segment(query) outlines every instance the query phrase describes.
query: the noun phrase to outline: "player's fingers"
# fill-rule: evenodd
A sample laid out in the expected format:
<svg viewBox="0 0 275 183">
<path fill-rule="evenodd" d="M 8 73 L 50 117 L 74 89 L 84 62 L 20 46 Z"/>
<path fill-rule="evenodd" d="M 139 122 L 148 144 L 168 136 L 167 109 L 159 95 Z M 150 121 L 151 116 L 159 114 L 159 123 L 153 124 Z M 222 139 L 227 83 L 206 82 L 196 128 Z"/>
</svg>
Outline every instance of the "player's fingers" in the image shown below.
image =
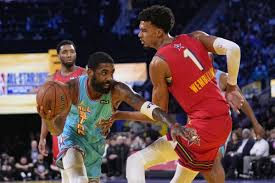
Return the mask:
<svg viewBox="0 0 275 183">
<path fill-rule="evenodd" d="M 47 117 L 47 119 L 51 119 L 52 118 L 52 114 L 51 110 L 48 110 L 46 115 Z"/>
<path fill-rule="evenodd" d="M 235 106 L 233 102 L 230 101 L 229 104 L 234 111 L 238 114 L 240 114 L 240 112 L 236 106 Z"/>
<path fill-rule="evenodd" d="M 43 106 L 37 106 L 38 113 L 39 113 L 42 118 L 45 118 L 47 114 L 45 112 Z"/>
<path fill-rule="evenodd" d="M 39 148 L 39 152 L 44 156 L 48 156 L 48 154 L 46 150 L 44 145 L 40 145 Z"/>
<path fill-rule="evenodd" d="M 40 153 L 44 156 L 48 156 L 48 152 L 45 150 L 41 152 Z"/>
</svg>

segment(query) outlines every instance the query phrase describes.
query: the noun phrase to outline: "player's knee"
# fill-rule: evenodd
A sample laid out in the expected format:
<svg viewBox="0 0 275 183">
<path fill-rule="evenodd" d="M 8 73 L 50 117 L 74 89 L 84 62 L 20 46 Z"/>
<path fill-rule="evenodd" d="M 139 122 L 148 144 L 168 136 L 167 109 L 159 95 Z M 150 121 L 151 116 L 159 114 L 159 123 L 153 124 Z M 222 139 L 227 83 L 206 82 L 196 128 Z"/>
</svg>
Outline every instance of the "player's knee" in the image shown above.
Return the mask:
<svg viewBox="0 0 275 183">
<path fill-rule="evenodd" d="M 66 169 L 79 168 L 83 168 L 84 166 L 84 162 L 83 157 L 80 151 L 73 148 L 69 148 L 71 149 L 68 149 L 66 153 L 62 159 L 64 168 L 66 171 Z"/>
<path fill-rule="evenodd" d="M 137 153 L 133 154 L 127 158 L 126 171 L 126 176 L 128 183 L 145 183 L 144 162 L 144 161 L 138 151 Z"/>
<path fill-rule="evenodd" d="M 137 152 L 133 154 L 127 158 L 127 162 L 126 166 L 129 167 L 140 165 L 144 166 L 144 161 L 140 153 L 141 152 Z"/>
</svg>

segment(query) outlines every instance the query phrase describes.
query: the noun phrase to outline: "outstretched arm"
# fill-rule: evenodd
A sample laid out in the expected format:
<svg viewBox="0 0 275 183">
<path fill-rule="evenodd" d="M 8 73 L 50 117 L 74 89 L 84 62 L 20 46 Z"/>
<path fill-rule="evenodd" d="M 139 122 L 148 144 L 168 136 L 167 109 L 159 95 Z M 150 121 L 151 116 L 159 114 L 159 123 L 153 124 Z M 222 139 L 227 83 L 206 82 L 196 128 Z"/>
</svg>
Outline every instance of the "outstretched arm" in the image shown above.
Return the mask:
<svg viewBox="0 0 275 183">
<path fill-rule="evenodd" d="M 148 123 L 152 123 L 156 122 L 152 119 L 151 119 L 142 113 L 138 111 L 116 111 L 112 116 L 112 121 L 119 120 L 127 120 L 143 122 Z"/>
<path fill-rule="evenodd" d="M 228 79 L 227 83 L 233 86 L 236 86 L 240 63 L 240 55 L 241 57 L 240 47 L 235 43 L 229 40 L 224 39 L 219 37 L 209 35 L 204 32 L 200 31 L 196 31 L 189 34 L 199 40 L 206 48 L 208 51 L 219 55 L 226 55 L 227 59 Z"/>
<path fill-rule="evenodd" d="M 146 101 L 139 95 L 126 85 L 126 84 L 118 82 L 115 86 L 115 90 L 119 93 L 120 99 L 120 100 L 125 102 L 135 109 L 135 110 L 139 111 L 151 119 L 157 121 L 159 121 L 168 125 L 171 129 L 171 133 L 174 140 L 176 140 L 176 136 L 182 136 L 184 137 L 191 142 L 196 143 L 198 143 L 198 137 L 195 130 L 193 129 L 183 127 L 178 125 L 178 123 L 169 115 L 164 111 L 162 110 L 157 106 L 150 102 Z"/>
<path fill-rule="evenodd" d="M 207 50 L 207 51 L 220 55 L 226 55 L 227 60 L 228 80 L 227 79 L 226 95 L 225 95 L 228 103 L 229 103 L 233 110 L 239 113 L 239 110 L 243 104 L 243 99 L 242 95 L 238 92 L 237 87 L 237 81 L 240 63 L 240 47 L 235 43 L 231 41 L 222 38 L 209 35 L 204 32 L 200 31 L 197 31 L 190 33 L 190 37 L 191 36 L 199 40 L 204 46 Z"/>
<path fill-rule="evenodd" d="M 244 100 L 244 103 L 242 107 L 241 106 L 241 111 L 245 113 L 245 114 L 250 120 L 251 121 L 256 134 L 263 136 L 265 132 L 263 128 L 258 121 L 253 111 L 253 110 L 247 100 L 243 96 Z M 224 91 L 226 90 L 227 82 L 228 77 L 226 73 L 222 73 L 220 76 L 219 83 L 219 85 L 222 91 Z M 241 91 L 238 86 L 239 93 Z"/>
<path fill-rule="evenodd" d="M 147 102 L 139 95 L 135 92 L 129 87 L 125 84 L 120 82 L 118 82 L 115 87 L 116 91 L 118 91 L 119 92 L 120 100 L 125 102 L 132 107 L 137 111 L 139 111 L 154 121 L 160 121 L 165 123 L 169 126 L 171 127 L 172 126 L 177 122 L 157 106 L 147 101 Z"/>
</svg>

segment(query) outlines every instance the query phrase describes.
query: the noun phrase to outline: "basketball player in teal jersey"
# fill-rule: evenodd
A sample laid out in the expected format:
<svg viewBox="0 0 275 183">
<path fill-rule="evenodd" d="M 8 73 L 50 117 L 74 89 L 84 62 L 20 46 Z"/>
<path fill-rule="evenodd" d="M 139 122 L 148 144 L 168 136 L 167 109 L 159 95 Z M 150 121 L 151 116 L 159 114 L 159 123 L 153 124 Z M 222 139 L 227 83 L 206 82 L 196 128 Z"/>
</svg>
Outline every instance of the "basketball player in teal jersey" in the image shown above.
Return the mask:
<svg viewBox="0 0 275 183">
<path fill-rule="evenodd" d="M 89 182 L 98 183 L 101 171 L 102 156 L 104 152 L 106 134 L 107 136 L 109 129 L 106 127 L 113 112 L 117 109 L 121 102 L 125 102 L 136 110 L 140 110 L 144 114 L 152 119 L 166 123 L 171 128 L 173 136 L 182 136 L 191 142 L 196 141 L 196 133 L 193 129 L 180 126 L 162 110 L 158 106 L 146 101 L 132 90 L 125 84 L 113 80 L 114 66 L 113 59 L 108 54 L 101 52 L 96 52 L 89 57 L 87 75 L 81 76 L 77 79 L 69 81 L 67 85 L 72 103 L 72 106 L 69 112 L 65 111 L 61 114 L 57 116 L 51 115 L 51 111 L 43 111 L 43 106 L 38 106 L 38 110 L 41 116 L 45 121 L 48 126 L 53 123 L 58 124 L 63 124 L 66 119 L 65 126 L 61 125 L 51 133 L 59 134 L 59 143 L 60 153 L 57 160 L 57 165 L 65 170 L 62 182 L 75 183 L 85 183 Z"/>
</svg>

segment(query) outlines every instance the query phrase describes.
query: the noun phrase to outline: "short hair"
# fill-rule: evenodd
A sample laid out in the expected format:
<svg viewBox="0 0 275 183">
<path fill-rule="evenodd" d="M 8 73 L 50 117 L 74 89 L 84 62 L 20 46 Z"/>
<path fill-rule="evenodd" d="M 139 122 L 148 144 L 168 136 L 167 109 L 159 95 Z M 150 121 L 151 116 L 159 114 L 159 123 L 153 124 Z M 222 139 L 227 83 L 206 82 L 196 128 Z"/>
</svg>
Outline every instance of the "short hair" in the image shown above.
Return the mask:
<svg viewBox="0 0 275 183">
<path fill-rule="evenodd" d="M 114 64 L 114 61 L 112 57 L 108 54 L 104 52 L 96 52 L 94 53 L 89 56 L 88 63 L 88 68 L 95 70 L 100 65 L 98 64 L 105 63 L 109 63 Z"/>
<path fill-rule="evenodd" d="M 150 7 L 143 10 L 139 13 L 138 19 L 141 21 L 149 21 L 154 25 L 159 28 L 164 29 L 162 30 L 166 33 L 169 33 L 173 27 L 175 23 L 175 18 L 173 13 L 170 8 L 163 6 L 158 5 L 154 5 Z"/>
<path fill-rule="evenodd" d="M 67 45 L 71 45 L 76 49 L 74 42 L 70 40 L 62 40 L 62 41 L 58 43 L 56 48 L 58 55 L 60 51 L 62 46 Z"/>
<path fill-rule="evenodd" d="M 242 130 L 242 134 L 245 133 L 249 135 L 251 134 L 251 131 L 248 129 L 246 128 Z"/>
</svg>

